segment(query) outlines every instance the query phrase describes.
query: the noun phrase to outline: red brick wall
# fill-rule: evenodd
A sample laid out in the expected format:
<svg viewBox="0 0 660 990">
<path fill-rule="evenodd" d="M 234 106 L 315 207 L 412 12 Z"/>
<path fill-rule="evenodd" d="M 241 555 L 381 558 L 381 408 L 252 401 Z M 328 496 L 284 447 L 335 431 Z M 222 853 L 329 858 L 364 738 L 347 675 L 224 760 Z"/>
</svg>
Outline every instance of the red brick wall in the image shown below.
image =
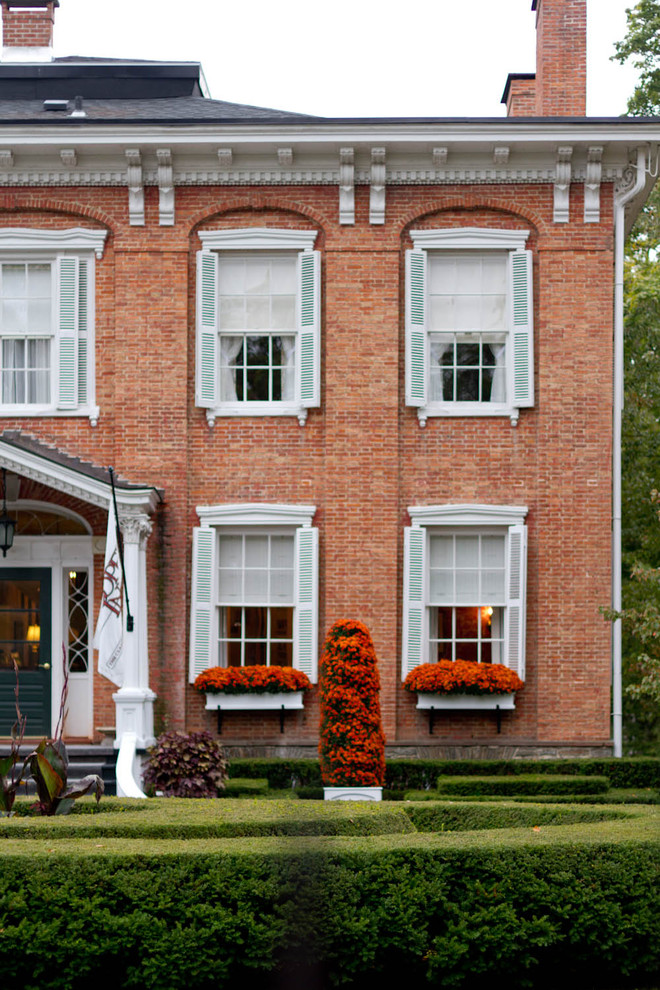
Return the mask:
<svg viewBox="0 0 660 990">
<path fill-rule="evenodd" d="M 387 224 L 377 228 L 368 223 L 368 188 L 357 188 L 355 227 L 338 226 L 336 187 L 291 187 L 263 192 L 248 188 L 178 187 L 175 227 L 158 227 L 157 189 L 147 189 L 145 228 L 128 226 L 126 189 L 60 189 L 51 197 L 15 189 L 0 197 L 0 224 L 7 226 L 106 225 L 111 233 L 97 271 L 97 400 L 102 412 L 96 429 L 84 418 L 4 420 L 4 427 L 26 429 L 69 452 L 115 468 L 131 480 L 163 488 L 166 495 L 149 542 L 150 678 L 168 725 L 215 728 L 215 718 L 187 683 L 191 535 L 197 505 L 242 502 L 314 503 L 320 535 L 320 636 L 339 617 L 359 618 L 370 627 L 380 661 L 384 725 L 389 744 L 544 746 L 560 743 L 587 748 L 609 741 L 609 628 L 597 611 L 609 601 L 612 270 L 612 188 L 603 185 L 601 223 L 584 226 L 580 188 L 572 188 L 570 223 L 552 224 L 552 186 L 387 187 Z M 432 740 L 427 721 L 400 686 L 403 527 L 408 524 L 407 505 L 476 502 L 529 505 L 530 539 L 526 686 L 497 736 L 494 717 L 467 713 L 438 717 Z M 507 418 L 433 418 L 420 430 L 415 410 L 404 406 L 403 260 L 410 227 L 472 226 L 529 229 L 534 256 L 536 404 L 513 429 Z M 322 401 L 302 429 L 294 418 L 218 418 L 212 431 L 202 410 L 194 407 L 195 263 L 199 229 L 254 225 L 318 229 L 323 263 Z M 283 736 L 277 714 L 228 714 L 222 738 L 232 745 L 314 746 L 319 712 L 312 698 L 303 713 L 287 715 Z M 113 724 L 112 686 L 98 677 L 95 725 Z"/>
<path fill-rule="evenodd" d="M 586 34 L 587 0 L 537 0 L 536 111 L 538 116 L 584 116 L 586 112 Z"/>
<path fill-rule="evenodd" d="M 9 9 L 7 2 L 2 2 L 3 45 L 18 47 L 52 47 L 54 14 L 53 4 L 51 2 L 41 10 L 19 9 Z"/>
</svg>

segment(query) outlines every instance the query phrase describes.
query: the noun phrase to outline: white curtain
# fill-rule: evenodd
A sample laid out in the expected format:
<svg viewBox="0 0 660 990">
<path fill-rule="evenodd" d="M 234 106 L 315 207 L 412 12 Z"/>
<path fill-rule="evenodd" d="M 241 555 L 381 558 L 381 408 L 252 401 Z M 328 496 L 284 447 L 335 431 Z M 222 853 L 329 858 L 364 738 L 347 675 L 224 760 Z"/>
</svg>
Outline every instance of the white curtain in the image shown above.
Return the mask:
<svg viewBox="0 0 660 990">
<path fill-rule="evenodd" d="M 296 340 L 295 336 L 281 336 L 282 356 L 282 360 L 283 366 L 281 376 L 281 397 L 282 401 L 293 401 L 295 398 L 295 362 Z"/>
<path fill-rule="evenodd" d="M 505 361 L 506 345 L 503 343 L 499 344 L 491 343 L 490 347 L 494 357 L 496 367 L 493 375 L 490 402 L 504 403 L 506 400 L 506 374 Z"/>
<path fill-rule="evenodd" d="M 244 338 L 240 336 L 233 336 L 221 335 L 220 362 L 221 366 L 220 377 L 220 397 L 223 402 L 237 401 L 236 378 L 236 369 L 233 365 L 242 347 Z"/>
<path fill-rule="evenodd" d="M 448 350 L 453 349 L 453 343 L 442 343 L 436 340 L 432 340 L 431 345 L 431 364 L 430 387 L 430 393 L 429 402 L 436 402 L 443 401 L 444 397 L 444 373 L 442 363 L 442 359 L 444 355 Z M 452 393 L 448 398 L 453 398 L 453 388 Z"/>
</svg>

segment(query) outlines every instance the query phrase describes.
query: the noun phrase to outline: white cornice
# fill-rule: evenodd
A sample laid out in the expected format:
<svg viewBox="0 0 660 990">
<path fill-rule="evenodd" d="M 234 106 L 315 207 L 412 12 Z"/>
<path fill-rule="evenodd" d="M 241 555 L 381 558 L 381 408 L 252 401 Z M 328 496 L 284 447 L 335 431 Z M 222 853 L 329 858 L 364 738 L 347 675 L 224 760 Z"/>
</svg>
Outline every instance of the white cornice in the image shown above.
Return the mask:
<svg viewBox="0 0 660 990">
<path fill-rule="evenodd" d="M 37 228 L 10 228 L 0 228 L 0 251 L 39 251 L 58 252 L 67 250 L 74 251 L 94 251 L 98 259 L 102 258 L 104 244 L 107 236 L 107 230 L 89 229 L 79 227 L 62 230 L 48 230 Z"/>
<path fill-rule="evenodd" d="M 199 236 L 204 248 L 208 250 L 271 249 L 282 249 L 306 251 L 312 251 L 317 235 L 317 231 L 273 228 L 238 228 L 220 230 L 200 231 Z"/>
<path fill-rule="evenodd" d="M 523 525 L 528 511 L 527 506 L 494 505 L 478 504 L 447 504 L 449 505 L 417 506 L 408 507 L 408 512 L 413 526 L 418 527 L 440 525 L 444 526 L 475 525 L 483 526 L 502 525 Z"/>
<path fill-rule="evenodd" d="M 226 526 L 245 526 L 286 525 L 300 527 L 310 527 L 316 510 L 315 505 L 300 505 L 248 503 L 208 506 L 197 506 L 196 511 L 203 527 Z"/>
<path fill-rule="evenodd" d="M 60 492 L 105 509 L 109 507 L 112 496 L 110 484 L 89 476 L 37 454 L 6 444 L 0 439 L 0 466 L 19 475 L 30 479 Z M 153 488 L 146 487 L 138 489 L 116 489 L 117 504 L 125 513 L 143 512 L 152 513 L 160 501 L 157 491 Z"/>
<path fill-rule="evenodd" d="M 446 228 L 411 230 L 410 235 L 415 250 L 426 249 L 475 249 L 524 250 L 530 230 L 500 229 L 466 227 L 464 228 Z"/>
</svg>

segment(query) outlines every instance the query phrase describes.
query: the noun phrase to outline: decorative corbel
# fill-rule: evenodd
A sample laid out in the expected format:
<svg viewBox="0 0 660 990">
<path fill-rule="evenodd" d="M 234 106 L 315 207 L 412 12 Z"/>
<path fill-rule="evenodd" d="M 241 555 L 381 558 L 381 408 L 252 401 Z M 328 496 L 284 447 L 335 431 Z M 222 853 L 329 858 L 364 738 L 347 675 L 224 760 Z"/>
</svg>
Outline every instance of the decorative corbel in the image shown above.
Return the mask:
<svg viewBox="0 0 660 990">
<path fill-rule="evenodd" d="M 157 149 L 156 154 L 158 163 L 157 178 L 159 190 L 159 225 L 164 226 L 174 225 L 174 196 L 172 157 L 170 149 Z"/>
<path fill-rule="evenodd" d="M 355 221 L 355 194 L 354 181 L 355 177 L 354 156 L 354 148 L 340 148 L 339 213 L 339 219 L 340 225 L 353 225 Z"/>
<path fill-rule="evenodd" d="M 12 151 L 8 149 L 0 150 L 0 168 L 9 168 L 13 167 L 14 163 L 14 156 Z"/>
<path fill-rule="evenodd" d="M 554 188 L 554 205 L 553 220 L 557 223 L 564 223 L 569 221 L 569 208 L 571 173 L 571 160 L 574 149 L 570 146 L 563 146 L 557 148 L 557 159 Z"/>
<path fill-rule="evenodd" d="M 293 151 L 291 147 L 278 147 L 277 152 L 278 164 L 283 167 L 291 167 L 293 163 Z"/>
<path fill-rule="evenodd" d="M 60 149 L 60 158 L 64 166 L 68 168 L 76 167 L 77 163 L 77 155 L 75 149 Z"/>
<path fill-rule="evenodd" d="M 133 226 L 140 226 L 145 225 L 143 175 L 140 150 L 136 149 L 127 149 L 125 153 L 127 164 L 127 181 L 129 197 L 129 223 Z"/>
<path fill-rule="evenodd" d="M 440 169 L 446 165 L 448 156 L 448 147 L 435 147 L 432 151 L 432 156 L 433 166 Z"/>
<path fill-rule="evenodd" d="M 600 187 L 602 175 L 602 162 L 603 146 L 590 146 L 588 149 L 585 181 L 584 188 L 584 223 L 600 223 Z"/>
<path fill-rule="evenodd" d="M 386 154 L 386 148 L 380 147 L 371 149 L 370 207 L 370 224 L 377 225 L 385 223 L 385 200 L 386 166 L 385 162 Z"/>
<path fill-rule="evenodd" d="M 208 427 L 212 430 L 215 424 L 216 416 L 216 411 L 212 409 L 206 409 L 206 416 Z"/>
<path fill-rule="evenodd" d="M 218 161 L 220 168 L 227 169 L 232 166 L 233 157 L 232 148 L 219 148 L 217 152 Z"/>
<path fill-rule="evenodd" d="M 508 164 L 510 153 L 510 148 L 507 146 L 496 146 L 493 150 L 493 163 L 498 167 L 503 167 Z"/>
</svg>

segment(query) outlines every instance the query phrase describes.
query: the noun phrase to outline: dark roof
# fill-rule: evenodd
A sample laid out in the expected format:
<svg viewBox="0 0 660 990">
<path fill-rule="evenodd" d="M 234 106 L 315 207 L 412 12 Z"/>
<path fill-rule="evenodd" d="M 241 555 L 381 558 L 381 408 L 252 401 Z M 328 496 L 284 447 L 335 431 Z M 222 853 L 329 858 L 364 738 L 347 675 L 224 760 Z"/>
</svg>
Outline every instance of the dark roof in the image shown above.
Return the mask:
<svg viewBox="0 0 660 990">
<path fill-rule="evenodd" d="M 2 90 L 0 85 L 0 124 L 15 121 L 30 121 L 48 124 L 106 121 L 117 122 L 157 122 L 192 123 L 203 122 L 268 120 L 277 121 L 313 121 L 322 119 L 301 114 L 196 97 L 163 99 L 127 100 L 122 99 L 106 100 L 84 100 L 82 108 L 87 117 L 72 119 L 70 115 L 75 106 L 72 99 L 65 110 L 46 110 L 42 100 L 9 100 L 1 98 Z"/>
<path fill-rule="evenodd" d="M 5 430 L 0 435 L 1 442 L 20 450 L 34 454 L 44 459 L 77 472 L 90 478 L 109 484 L 110 480 L 108 468 L 97 465 L 66 453 L 53 445 L 44 442 L 29 434 L 14 430 Z M 147 484 L 139 484 L 130 482 L 115 473 L 115 484 L 118 489 L 127 490 L 142 490 L 155 487 Z"/>
<path fill-rule="evenodd" d="M 113 59 L 80 58 L 71 56 L 38 63 L 16 63 L 8 62 L 0 64 L 0 98 L 6 100 L 71 99 L 79 95 L 91 99 L 140 99 L 203 96 L 201 64 L 194 62 L 165 62 Z"/>
</svg>

